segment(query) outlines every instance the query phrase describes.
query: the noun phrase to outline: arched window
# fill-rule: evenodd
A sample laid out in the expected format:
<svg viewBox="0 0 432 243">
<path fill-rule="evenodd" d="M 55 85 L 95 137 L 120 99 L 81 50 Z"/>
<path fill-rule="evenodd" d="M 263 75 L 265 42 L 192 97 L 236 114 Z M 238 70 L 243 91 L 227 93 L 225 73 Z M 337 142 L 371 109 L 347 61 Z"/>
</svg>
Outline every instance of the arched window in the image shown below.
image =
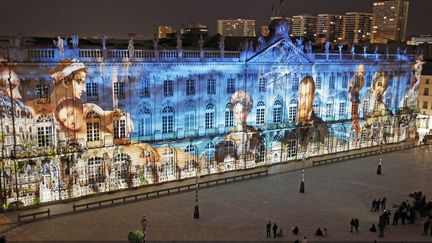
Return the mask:
<svg viewBox="0 0 432 243">
<path fill-rule="evenodd" d="M 210 129 L 214 127 L 214 118 L 215 110 L 214 105 L 210 103 L 206 106 L 205 117 L 205 129 Z"/>
<path fill-rule="evenodd" d="M 225 152 L 224 154 L 229 155 L 235 154 L 236 150 L 235 149 L 235 145 L 233 141 L 231 140 L 226 140 L 224 144 L 224 148 Z"/>
<path fill-rule="evenodd" d="M 165 134 L 174 132 L 174 108 L 170 106 L 167 106 L 163 108 L 162 113 L 162 133 Z"/>
<path fill-rule="evenodd" d="M 53 120 L 52 116 L 48 116 L 42 115 L 36 120 L 37 124 L 37 130 L 38 146 L 41 147 L 49 147 L 53 146 L 53 140 L 54 136 L 53 131 Z"/>
<path fill-rule="evenodd" d="M 280 100 L 276 100 L 273 107 L 273 122 L 276 123 L 281 123 L 282 121 L 282 102 Z"/>
<path fill-rule="evenodd" d="M 185 110 L 184 121 L 185 122 L 184 127 L 185 131 L 195 130 L 195 120 L 196 114 L 195 116 L 196 111 L 195 110 L 195 106 L 193 105 L 188 105 Z"/>
<path fill-rule="evenodd" d="M 228 102 L 225 107 L 225 127 L 232 127 L 234 126 L 233 113 L 232 104 L 229 102 Z"/>
<path fill-rule="evenodd" d="M 205 148 L 205 163 L 206 163 L 204 167 L 213 168 L 214 168 L 215 164 L 214 162 L 215 160 L 215 144 L 212 142 L 211 142 L 207 144 Z"/>
<path fill-rule="evenodd" d="M 256 119 L 256 123 L 257 125 L 261 125 L 265 124 L 265 103 L 263 101 L 259 101 L 257 104 Z"/>
<path fill-rule="evenodd" d="M 122 182 L 124 181 L 122 180 L 126 180 L 128 172 L 128 168 L 130 165 L 131 161 L 129 155 L 122 153 L 121 153 L 116 156 L 114 164 L 115 172 L 115 177 L 117 181 Z"/>
<path fill-rule="evenodd" d="M 162 175 L 167 179 L 172 176 L 175 175 L 176 166 L 175 159 L 174 149 L 170 147 L 166 147 L 163 152 L 162 161 Z"/>
<path fill-rule="evenodd" d="M 297 111 L 298 103 L 296 99 L 292 99 L 289 106 L 289 111 L 288 118 L 290 122 L 292 122 L 296 120 Z"/>
<path fill-rule="evenodd" d="M 87 136 L 87 141 L 99 141 L 100 139 L 100 118 L 99 114 L 94 111 L 90 111 L 86 116 L 86 120 Z"/>
<path fill-rule="evenodd" d="M 138 135 L 140 136 L 144 136 L 151 135 L 152 133 L 152 125 L 151 110 L 148 108 L 144 106 L 138 111 Z"/>
<path fill-rule="evenodd" d="M 195 166 L 196 151 L 195 146 L 191 145 L 188 145 L 184 151 L 186 156 L 185 161 L 184 171 L 187 172 L 191 172 L 195 171 L 196 164 Z"/>
<path fill-rule="evenodd" d="M 102 159 L 99 157 L 93 157 L 88 160 L 88 176 L 89 184 L 92 185 L 96 183 L 100 183 L 104 180 L 101 179 L 103 178 L 102 173 L 102 168 L 101 163 Z"/>
<path fill-rule="evenodd" d="M 361 130 L 361 134 L 360 139 L 361 143 L 365 143 L 367 140 L 368 132 L 366 127 L 363 127 Z"/>
</svg>

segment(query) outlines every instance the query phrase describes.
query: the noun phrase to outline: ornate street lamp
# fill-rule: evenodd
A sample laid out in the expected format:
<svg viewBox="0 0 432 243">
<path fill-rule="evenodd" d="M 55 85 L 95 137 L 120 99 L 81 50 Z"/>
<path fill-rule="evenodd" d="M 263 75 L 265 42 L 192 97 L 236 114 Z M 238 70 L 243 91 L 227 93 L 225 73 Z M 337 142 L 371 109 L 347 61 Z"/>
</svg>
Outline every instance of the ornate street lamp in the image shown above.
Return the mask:
<svg viewBox="0 0 432 243">
<path fill-rule="evenodd" d="M 199 183 L 200 171 L 197 165 L 199 164 L 195 161 L 195 183 L 196 181 L 195 190 L 195 202 L 194 213 L 194 217 L 195 219 L 199 219 L 199 210 L 198 199 L 199 187 Z"/>
<path fill-rule="evenodd" d="M 381 142 L 380 147 L 379 161 L 377 171 L 377 175 L 381 175 L 382 159 L 382 149 L 383 145 Z"/>
<path fill-rule="evenodd" d="M 305 192 L 304 177 L 304 169 L 306 157 L 306 155 L 304 155 L 302 161 L 302 167 L 301 180 L 300 189 L 300 193 L 304 193 Z"/>
</svg>

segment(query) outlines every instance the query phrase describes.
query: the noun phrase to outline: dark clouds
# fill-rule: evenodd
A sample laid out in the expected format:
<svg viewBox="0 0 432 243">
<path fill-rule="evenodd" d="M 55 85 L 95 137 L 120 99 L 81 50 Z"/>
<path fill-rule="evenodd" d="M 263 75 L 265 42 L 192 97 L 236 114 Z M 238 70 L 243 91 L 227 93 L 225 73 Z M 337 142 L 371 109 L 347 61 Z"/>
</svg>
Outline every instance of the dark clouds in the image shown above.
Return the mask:
<svg viewBox="0 0 432 243">
<path fill-rule="evenodd" d="M 257 20 L 257 32 L 259 32 L 258 26 L 268 24 L 268 20 L 271 15 L 272 0 L 73 0 L 0 0 L 2 19 L 0 23 L 0 35 L 14 35 L 18 34 L 43 36 L 68 35 L 75 32 L 83 36 L 98 36 L 103 32 L 109 36 L 126 37 L 128 33 L 137 33 L 142 34 L 147 38 L 152 37 L 158 24 L 171 24 L 178 30 L 183 25 L 194 22 L 200 22 L 208 25 L 211 32 L 215 31 L 216 19 L 231 18 L 248 18 Z M 283 9 L 287 16 L 302 13 L 343 13 L 351 11 L 372 12 L 372 0 L 285 0 Z M 427 22 L 432 13 L 432 0 L 411 0 L 410 6 L 408 34 L 423 34 L 432 33 L 432 28 Z"/>
</svg>

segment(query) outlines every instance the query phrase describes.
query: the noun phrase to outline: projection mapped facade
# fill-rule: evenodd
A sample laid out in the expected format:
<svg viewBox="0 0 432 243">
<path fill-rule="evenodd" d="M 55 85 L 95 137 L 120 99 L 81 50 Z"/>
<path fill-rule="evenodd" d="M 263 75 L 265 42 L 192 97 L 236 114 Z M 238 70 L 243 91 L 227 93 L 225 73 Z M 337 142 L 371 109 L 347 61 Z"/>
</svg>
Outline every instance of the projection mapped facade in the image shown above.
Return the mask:
<svg viewBox="0 0 432 243">
<path fill-rule="evenodd" d="M 239 52 L 226 52 L 222 39 L 217 51 L 191 50 L 182 50 L 180 40 L 175 50 L 135 50 L 131 42 L 127 50 L 101 49 L 78 49 L 77 44 L 72 49 L 64 49 L 62 45 L 54 49 L 16 49 L 0 50 L 6 60 L 1 67 L 1 130 L 2 162 L 1 193 L 6 202 L 21 201 L 26 205 L 83 196 L 89 194 L 141 186 L 195 176 L 198 171 L 202 175 L 249 168 L 300 159 L 304 156 L 315 156 L 388 143 L 395 143 L 415 138 L 416 85 L 418 81 L 414 71 L 414 58 L 398 54 L 312 53 L 309 45 L 304 52 L 302 43 L 293 44 L 287 34 L 287 24 L 274 25 L 268 39 L 260 39 L 260 46 L 253 50 L 249 48 Z"/>
</svg>

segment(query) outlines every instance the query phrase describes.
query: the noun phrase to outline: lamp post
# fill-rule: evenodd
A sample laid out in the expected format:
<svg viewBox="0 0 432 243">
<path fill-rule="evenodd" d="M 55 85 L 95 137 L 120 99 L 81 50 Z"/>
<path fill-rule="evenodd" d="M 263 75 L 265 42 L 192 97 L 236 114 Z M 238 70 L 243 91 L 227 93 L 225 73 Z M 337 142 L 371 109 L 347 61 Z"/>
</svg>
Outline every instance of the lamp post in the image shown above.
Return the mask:
<svg viewBox="0 0 432 243">
<path fill-rule="evenodd" d="M 380 147 L 379 161 L 377 171 L 377 175 L 381 175 L 382 159 L 382 149 L 383 145 L 381 142 Z"/>
<path fill-rule="evenodd" d="M 199 164 L 196 161 L 195 163 L 195 183 L 196 181 L 195 190 L 195 202 L 194 213 L 194 217 L 195 219 L 199 219 L 199 208 L 198 201 L 199 185 L 199 181 L 200 173 L 197 165 Z"/>
<path fill-rule="evenodd" d="M 305 191 L 304 178 L 305 180 L 304 175 L 304 169 L 306 157 L 304 154 L 302 161 L 302 167 L 301 180 L 300 189 L 300 193 L 304 193 Z"/>
</svg>

